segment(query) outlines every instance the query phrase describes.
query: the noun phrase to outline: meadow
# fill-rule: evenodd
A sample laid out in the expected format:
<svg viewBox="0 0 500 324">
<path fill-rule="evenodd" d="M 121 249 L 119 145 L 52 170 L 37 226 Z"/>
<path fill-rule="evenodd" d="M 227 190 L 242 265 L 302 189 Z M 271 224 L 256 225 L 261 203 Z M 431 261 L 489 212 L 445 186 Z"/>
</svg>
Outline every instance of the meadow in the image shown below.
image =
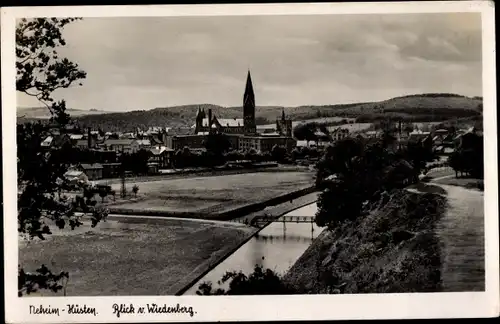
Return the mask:
<svg viewBox="0 0 500 324">
<path fill-rule="evenodd" d="M 313 184 L 313 174 L 309 172 L 290 171 L 288 172 L 265 172 L 212 176 L 196 177 L 144 182 L 131 182 L 127 184 L 127 191 L 134 185 L 138 185 L 140 199 L 114 205 L 113 208 L 140 210 L 148 210 L 174 212 L 216 213 L 270 199 L 290 192 L 308 187 Z M 121 184 L 112 184 L 113 189 L 119 192 Z"/>
<path fill-rule="evenodd" d="M 89 221 L 84 221 L 84 225 L 74 230 L 68 229 L 60 230 L 52 226 L 53 234 L 43 241 L 37 240 L 33 241 L 19 240 L 19 263 L 27 271 L 33 271 L 43 263 L 54 272 L 69 271 L 69 279 L 64 289 L 56 293 L 44 290 L 28 296 L 105 296 L 128 295 L 173 295 L 245 240 L 256 229 L 239 224 L 231 223 L 175 220 L 166 218 L 109 217 L 105 222 L 101 222 L 94 228 L 90 227 Z"/>
</svg>

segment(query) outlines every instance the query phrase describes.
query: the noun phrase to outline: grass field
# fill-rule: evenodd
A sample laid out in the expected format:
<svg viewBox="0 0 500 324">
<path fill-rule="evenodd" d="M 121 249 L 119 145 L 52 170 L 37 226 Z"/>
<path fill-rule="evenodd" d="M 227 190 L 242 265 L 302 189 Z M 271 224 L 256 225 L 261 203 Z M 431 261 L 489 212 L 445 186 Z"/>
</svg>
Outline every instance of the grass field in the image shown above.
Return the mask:
<svg viewBox="0 0 500 324">
<path fill-rule="evenodd" d="M 112 206 L 122 209 L 135 209 L 156 210 L 176 212 L 180 211 L 199 212 L 219 212 L 272 198 L 289 192 L 311 186 L 313 174 L 308 172 L 262 172 L 256 173 L 186 178 L 159 181 L 137 182 L 131 182 L 126 185 L 131 188 L 136 183 L 139 188 L 139 194 L 144 198 L 139 201 L 120 204 Z M 119 192 L 120 184 L 115 184 L 111 187 Z"/>
<path fill-rule="evenodd" d="M 28 271 L 33 271 L 43 263 L 53 271 L 68 271 L 70 276 L 65 292 L 69 296 L 127 295 L 172 295 L 207 269 L 251 234 L 255 229 L 236 224 L 197 222 L 162 219 L 117 218 L 113 217 L 101 223 L 94 229 L 89 226 L 88 222 L 74 231 L 53 229 L 53 235 L 49 235 L 46 241 L 19 241 L 19 263 Z M 44 290 L 42 295 L 52 296 L 55 294 Z"/>
</svg>

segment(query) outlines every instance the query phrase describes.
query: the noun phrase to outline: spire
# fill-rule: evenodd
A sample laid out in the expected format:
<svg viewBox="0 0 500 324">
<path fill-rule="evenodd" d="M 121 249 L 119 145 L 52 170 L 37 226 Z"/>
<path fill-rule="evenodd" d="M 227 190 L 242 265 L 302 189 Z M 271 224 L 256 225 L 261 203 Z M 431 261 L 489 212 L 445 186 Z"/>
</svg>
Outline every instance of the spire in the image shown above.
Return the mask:
<svg viewBox="0 0 500 324">
<path fill-rule="evenodd" d="M 282 120 L 284 121 L 285 120 L 285 116 L 284 107 L 282 110 Z"/>
<path fill-rule="evenodd" d="M 244 96 L 244 102 L 248 101 L 246 100 L 248 99 L 252 99 L 253 102 L 254 100 L 254 93 L 253 88 L 250 71 L 248 70 L 246 85 Z"/>
</svg>

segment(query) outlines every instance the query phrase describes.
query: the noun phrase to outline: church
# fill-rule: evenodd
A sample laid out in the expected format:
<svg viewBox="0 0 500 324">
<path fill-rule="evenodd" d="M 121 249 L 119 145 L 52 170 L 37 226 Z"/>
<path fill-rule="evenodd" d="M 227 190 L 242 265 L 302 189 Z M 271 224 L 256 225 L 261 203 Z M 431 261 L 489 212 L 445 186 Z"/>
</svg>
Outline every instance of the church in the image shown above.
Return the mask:
<svg viewBox="0 0 500 324">
<path fill-rule="evenodd" d="M 255 118 L 256 107 L 255 102 L 255 96 L 250 71 L 248 71 L 244 95 L 243 96 L 243 118 L 226 119 L 213 115 L 211 108 L 206 112 L 199 108 L 196 118 L 194 128 L 194 134 L 186 135 L 173 136 L 167 140 L 167 146 L 175 150 L 181 149 L 186 146 L 192 148 L 203 148 L 204 139 L 210 134 L 217 133 L 221 133 L 226 135 L 231 143 L 232 149 L 243 150 L 255 149 L 258 152 L 263 152 L 270 151 L 274 145 L 279 145 L 284 147 L 290 151 L 296 146 L 296 142 L 292 137 L 292 121 L 286 118 L 283 109 L 281 118 L 276 121 L 276 132 L 259 134 L 256 127 Z"/>
</svg>

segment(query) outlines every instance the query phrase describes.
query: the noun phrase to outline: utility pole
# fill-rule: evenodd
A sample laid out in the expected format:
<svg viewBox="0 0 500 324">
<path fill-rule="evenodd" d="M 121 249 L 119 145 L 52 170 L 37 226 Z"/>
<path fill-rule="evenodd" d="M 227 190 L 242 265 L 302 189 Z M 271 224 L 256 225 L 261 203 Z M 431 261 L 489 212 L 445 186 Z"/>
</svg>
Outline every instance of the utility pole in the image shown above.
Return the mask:
<svg viewBox="0 0 500 324">
<path fill-rule="evenodd" d="M 122 198 L 126 198 L 126 187 L 125 174 L 125 170 L 123 161 L 122 159 L 121 166 L 121 190 L 120 194 Z"/>
<path fill-rule="evenodd" d="M 125 175 L 124 171 L 122 171 L 121 180 L 121 197 L 124 198 L 126 197 L 126 192 L 125 179 Z"/>
</svg>

